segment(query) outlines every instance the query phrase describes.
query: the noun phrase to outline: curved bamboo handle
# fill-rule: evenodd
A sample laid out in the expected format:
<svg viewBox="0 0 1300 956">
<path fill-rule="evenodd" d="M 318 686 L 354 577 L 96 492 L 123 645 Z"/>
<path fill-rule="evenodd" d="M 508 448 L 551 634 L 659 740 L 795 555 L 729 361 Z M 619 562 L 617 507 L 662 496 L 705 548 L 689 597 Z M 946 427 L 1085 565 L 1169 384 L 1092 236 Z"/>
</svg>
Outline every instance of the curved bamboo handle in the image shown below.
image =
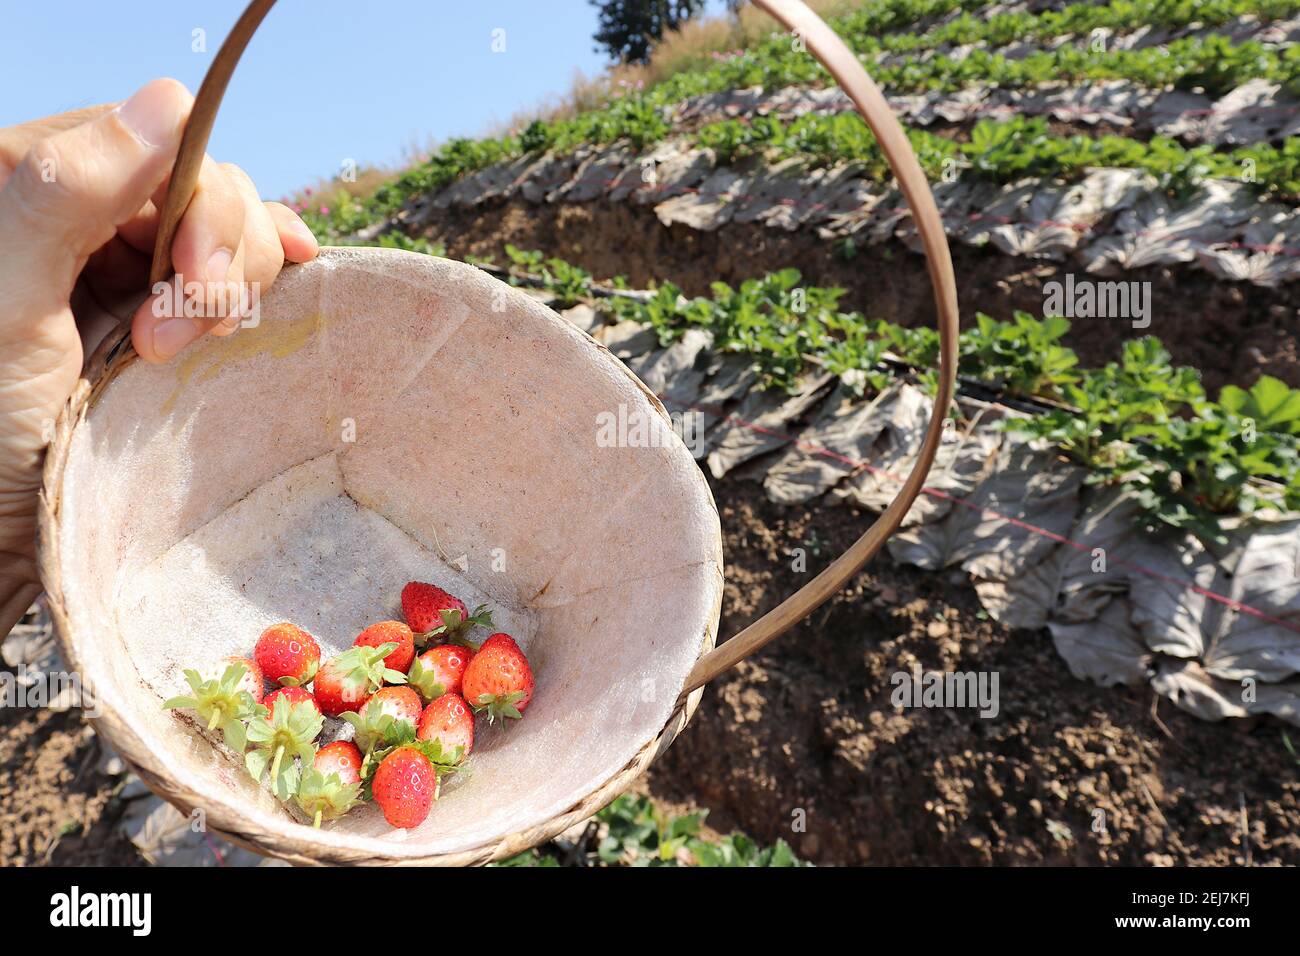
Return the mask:
<svg viewBox="0 0 1300 956">
<path fill-rule="evenodd" d="M 226 38 L 208 70 L 197 94 L 183 134 L 159 219 L 149 279 L 150 288 L 172 274 L 170 252 L 177 228 L 192 198 L 199 178 L 202 162 L 219 107 L 235 67 L 253 34 L 276 0 L 252 0 Z"/>
<path fill-rule="evenodd" d="M 924 485 L 942 439 L 943 422 L 952 399 L 957 363 L 958 310 L 954 272 L 943 224 L 925 176 L 905 134 L 884 97 L 850 49 L 802 0 L 754 0 L 755 4 L 797 35 L 843 88 L 873 132 L 897 180 L 922 240 L 937 308 L 941 350 L 938 388 L 928 427 L 916 462 L 896 498 L 854 545 L 790 598 L 697 661 L 686 681 L 678 701 L 798 624 L 839 590 L 872 558 L 899 526 Z"/>
<path fill-rule="evenodd" d="M 941 350 L 938 392 L 917 461 L 896 498 L 855 544 L 800 590 L 747 628 L 699 659 L 687 678 L 678 701 L 796 625 L 843 587 L 881 548 L 902 521 L 924 485 L 942 439 L 943 421 L 952 399 L 956 375 L 958 314 L 955 279 L 946 235 L 927 180 L 905 134 L 884 97 L 851 51 L 820 17 L 799 0 L 754 0 L 755 4 L 797 35 L 843 88 L 873 132 L 897 180 L 921 237 L 936 303 Z M 276 0 L 252 0 L 219 50 L 196 96 L 161 213 L 150 284 L 170 275 L 170 247 L 178 224 L 192 197 L 216 113 L 235 67 L 252 35 Z"/>
</svg>

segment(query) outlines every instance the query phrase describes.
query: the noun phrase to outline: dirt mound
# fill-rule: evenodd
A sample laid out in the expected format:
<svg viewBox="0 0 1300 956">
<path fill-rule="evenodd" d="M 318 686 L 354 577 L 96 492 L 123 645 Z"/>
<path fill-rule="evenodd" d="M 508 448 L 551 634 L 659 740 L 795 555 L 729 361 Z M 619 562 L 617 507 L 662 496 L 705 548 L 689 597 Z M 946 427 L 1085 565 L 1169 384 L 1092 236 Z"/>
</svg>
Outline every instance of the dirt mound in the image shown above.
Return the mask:
<svg viewBox="0 0 1300 956">
<path fill-rule="evenodd" d="M 924 258 L 895 243 L 861 248 L 852 258 L 845 258 L 839 245 L 805 229 L 787 233 L 758 224 L 730 224 L 712 233 L 681 226 L 664 227 L 650 208 L 601 201 L 536 205 L 518 199 L 469 210 L 439 211 L 427 236 L 446 245 L 450 257 L 473 255 L 505 262 L 505 243 L 566 259 L 602 278 L 625 274 L 634 288 L 671 279 L 691 295 L 707 294 L 711 281 L 732 282 L 789 267 L 798 268 L 809 284 L 844 287 L 844 307 L 910 326 L 933 324 L 933 304 Z M 1262 372 L 1300 387 L 1300 313 L 1293 291 L 1218 281 L 1194 269 L 1154 267 L 1124 272 L 1121 280 L 1150 282 L 1151 323 L 1148 329 L 1136 330 L 1123 319 L 1077 319 L 1065 341 L 1080 354 L 1082 365 L 1096 366 L 1118 357 L 1123 341 L 1147 333 L 1161 337 L 1177 363 L 1198 367 L 1211 394 L 1224 384 L 1251 385 Z M 1044 308 L 1044 284 L 1076 268 L 954 244 L 952 248 L 964 325 L 973 323 L 976 311 L 1004 319 L 1017 309 L 1042 316 Z"/>
<path fill-rule="evenodd" d="M 1012 631 L 988 619 L 962 573 L 936 574 L 879 560 L 807 623 L 709 687 L 693 723 L 651 772 L 650 793 L 714 808 L 709 823 L 722 831 L 737 826 L 764 843 L 784 836 L 801 856 L 823 864 L 1300 864 L 1300 786 L 1279 725 L 1268 721 L 1207 724 L 1155 702 L 1150 692 L 1103 688 L 1072 678 L 1044 632 Z M 724 526 L 727 567 L 723 635 L 730 636 L 806 582 L 859 534 L 871 517 L 839 505 L 789 509 L 770 504 L 753 482 L 730 481 L 715 487 Z M 898 709 L 891 704 L 892 676 L 919 664 L 923 670 L 998 672 L 999 713 L 989 720 L 963 709 Z M 792 572 L 790 550 L 802 547 L 809 553 L 806 573 Z M 791 829 L 799 809 L 806 812 L 806 833 Z"/>
</svg>

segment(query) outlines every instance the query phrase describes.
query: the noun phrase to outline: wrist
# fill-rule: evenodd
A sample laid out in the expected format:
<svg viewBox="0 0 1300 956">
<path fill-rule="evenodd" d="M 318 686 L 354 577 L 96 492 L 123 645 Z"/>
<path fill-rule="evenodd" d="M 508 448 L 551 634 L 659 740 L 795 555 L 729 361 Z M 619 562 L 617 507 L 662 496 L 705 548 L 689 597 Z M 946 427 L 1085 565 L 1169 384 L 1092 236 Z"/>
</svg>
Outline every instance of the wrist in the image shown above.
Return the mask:
<svg viewBox="0 0 1300 956">
<path fill-rule="evenodd" d="M 0 551 L 0 642 L 21 619 L 43 590 L 39 577 L 34 556 L 27 554 L 15 554 Z"/>
<path fill-rule="evenodd" d="M 36 535 L 38 491 L 32 487 L 14 488 L 0 485 L 0 636 L 7 635 L 42 590 L 36 560 Z"/>
</svg>

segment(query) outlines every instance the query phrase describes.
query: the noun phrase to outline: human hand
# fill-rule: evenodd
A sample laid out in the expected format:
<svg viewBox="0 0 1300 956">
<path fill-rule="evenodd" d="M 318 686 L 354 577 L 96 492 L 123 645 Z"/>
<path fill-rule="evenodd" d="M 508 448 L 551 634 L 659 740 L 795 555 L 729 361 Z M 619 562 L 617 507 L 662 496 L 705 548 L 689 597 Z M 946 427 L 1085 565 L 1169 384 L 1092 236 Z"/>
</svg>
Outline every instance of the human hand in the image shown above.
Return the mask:
<svg viewBox="0 0 1300 956">
<path fill-rule="evenodd" d="M 205 156 L 197 189 L 172 242 L 173 286 L 191 293 L 191 307 L 176 313 L 177 297 L 150 294 L 148 276 L 160 207 L 193 98 L 179 82 L 163 79 L 150 82 L 123 104 L 94 107 L 0 130 L 0 637 L 7 633 L 40 591 L 35 562 L 35 527 L 43 454 L 55 420 L 77 382 L 86 352 L 118 321 L 131 321 L 133 347 L 146 362 L 163 362 L 205 333 L 232 334 L 241 324 L 240 304 L 270 285 L 285 263 L 314 259 L 319 247 L 307 226 L 282 203 L 262 203 L 250 178 L 235 166 L 217 164 Z"/>
</svg>

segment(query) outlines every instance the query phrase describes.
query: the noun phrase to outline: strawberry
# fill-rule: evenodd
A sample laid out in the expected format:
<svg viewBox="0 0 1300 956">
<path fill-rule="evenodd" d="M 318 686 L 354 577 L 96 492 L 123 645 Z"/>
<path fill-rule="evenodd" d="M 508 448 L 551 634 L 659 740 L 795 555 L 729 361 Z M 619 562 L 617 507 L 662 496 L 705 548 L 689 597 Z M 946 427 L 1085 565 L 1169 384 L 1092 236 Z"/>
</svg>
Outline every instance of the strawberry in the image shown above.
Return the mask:
<svg viewBox="0 0 1300 956">
<path fill-rule="evenodd" d="M 477 607 L 472 616 L 462 601 L 432 584 L 412 581 L 405 585 L 401 594 L 401 603 L 407 622 L 415 633 L 415 641 L 422 646 L 436 635 L 446 641 L 462 642 L 473 626 L 491 627 L 491 615 L 483 604 Z"/>
<path fill-rule="evenodd" d="M 304 773 L 296 795 L 297 803 L 313 820 L 313 825 L 319 827 L 322 819 L 334 819 L 343 815 L 360 801 L 362 757 L 356 746 L 348 741 L 336 741 L 319 749 L 314 757 L 313 766 Z"/>
<path fill-rule="evenodd" d="M 290 706 L 305 701 L 310 702 L 317 713 L 321 713 L 319 706 L 311 693 L 300 687 L 285 686 L 272 692 L 264 698 L 263 704 L 269 712 L 274 712 L 278 702 L 282 700 L 288 701 Z"/>
<path fill-rule="evenodd" d="M 444 694 L 457 694 L 461 692 L 463 674 L 474 653 L 468 649 L 454 644 L 442 644 L 426 651 L 414 659 L 408 672 L 408 683 L 417 689 L 427 701 L 432 701 Z"/>
<path fill-rule="evenodd" d="M 312 767 L 315 755 L 314 741 L 323 728 L 323 718 L 314 703 L 309 701 L 299 701 L 287 706 L 280 702 L 267 716 L 257 716 L 250 721 L 247 730 L 247 740 L 256 746 L 245 757 L 246 767 L 255 780 L 261 781 L 269 766 L 272 792 L 282 800 L 286 800 L 297 792 L 300 779 L 300 770 L 293 757 L 300 758 L 304 767 Z"/>
<path fill-rule="evenodd" d="M 265 630 L 257 642 L 254 652 L 254 657 L 266 679 L 277 682 L 285 686 L 301 686 L 310 683 L 317 671 L 320 660 L 320 649 L 314 638 L 304 630 L 292 624 L 286 622 L 273 625 Z"/>
<path fill-rule="evenodd" d="M 335 774 L 326 774 L 314 768 L 309 768 L 303 772 L 295 794 L 298 805 L 312 819 L 314 827 L 319 828 L 323 819 L 335 819 L 344 815 L 353 807 L 360 803 L 361 784 L 355 782 L 346 784 Z"/>
<path fill-rule="evenodd" d="M 362 756 L 356 745 L 349 741 L 339 740 L 321 747 L 316 753 L 313 764 L 314 768 L 326 776 L 337 775 L 343 783 L 361 783 L 361 775 Z"/>
<path fill-rule="evenodd" d="M 358 711 L 340 714 L 342 718 L 355 728 L 354 740 L 361 750 L 369 753 L 377 746 L 388 746 L 413 739 L 416 725 L 420 718 L 421 704 L 419 695 L 409 687 L 384 687 L 375 693 Z"/>
<path fill-rule="evenodd" d="M 393 750 L 382 759 L 370 780 L 370 791 L 388 823 L 395 828 L 409 829 L 418 826 L 427 818 L 438 791 L 438 777 L 433 764 L 419 748 L 405 744 Z"/>
<path fill-rule="evenodd" d="M 519 719 L 532 698 L 535 681 L 527 659 L 510 635 L 496 632 L 485 641 L 470 662 L 463 677 L 463 697 L 478 711 L 486 713 L 490 723 L 499 718 Z"/>
<path fill-rule="evenodd" d="M 417 739 L 423 741 L 437 741 L 443 753 L 452 755 L 452 762 L 458 762 L 469 754 L 473 748 L 474 730 L 473 714 L 463 699 L 457 693 L 448 693 L 439 697 L 426 707 L 420 717 L 417 730 Z"/>
<path fill-rule="evenodd" d="M 398 648 L 395 643 L 389 642 L 376 647 L 354 647 L 327 662 L 316 674 L 313 690 L 320 709 L 326 716 L 337 717 L 345 712 L 361 710 L 370 697 L 386 683 L 404 684 L 407 678 L 403 673 L 384 667 L 384 658 Z"/>
<path fill-rule="evenodd" d="M 383 661 L 386 667 L 405 673 L 411 665 L 414 654 L 414 641 L 411 628 L 402 622 L 394 621 L 382 621 L 367 628 L 354 640 L 354 646 L 365 646 L 374 647 L 390 642 L 397 643 L 397 648 Z"/>
<path fill-rule="evenodd" d="M 163 705 L 164 709 L 192 709 L 200 720 L 205 721 L 208 731 L 219 729 L 226 744 L 238 752 L 243 752 L 246 746 L 245 721 L 262 713 L 264 709 L 248 690 L 241 689 L 248 674 L 247 666 L 237 661 L 227 666 L 220 677 L 206 680 L 195 670 L 185 670 L 184 674 L 192 694 L 169 699 Z"/>
<path fill-rule="evenodd" d="M 245 670 L 244 674 L 235 690 L 248 692 L 256 703 L 262 703 L 265 695 L 265 683 L 262 670 L 253 659 L 237 656 L 233 656 L 222 659 L 200 672 L 204 680 L 220 679 L 230 665 L 241 665 Z"/>
</svg>

